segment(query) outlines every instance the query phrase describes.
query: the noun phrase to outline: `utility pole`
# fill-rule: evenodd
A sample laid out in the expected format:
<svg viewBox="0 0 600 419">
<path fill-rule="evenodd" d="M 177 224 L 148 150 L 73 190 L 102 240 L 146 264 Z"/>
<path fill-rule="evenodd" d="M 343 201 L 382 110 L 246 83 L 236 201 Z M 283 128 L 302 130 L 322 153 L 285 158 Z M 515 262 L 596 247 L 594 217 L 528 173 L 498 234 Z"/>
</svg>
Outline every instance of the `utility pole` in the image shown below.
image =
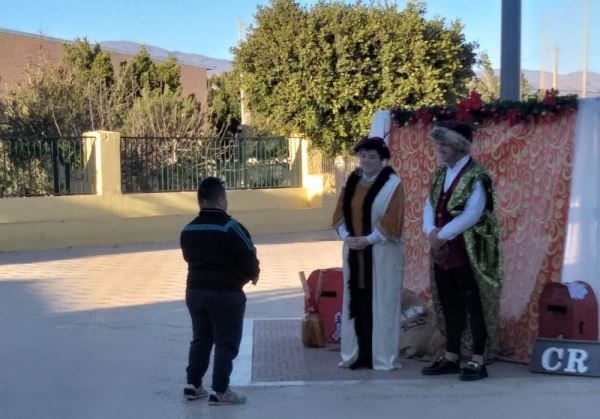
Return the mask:
<svg viewBox="0 0 600 419">
<path fill-rule="evenodd" d="M 544 27 L 545 29 L 545 19 L 543 15 L 540 20 L 541 20 L 540 25 L 540 63 L 539 86 L 539 90 L 543 92 L 546 90 L 546 81 L 544 67 L 545 69 L 546 52 L 545 41 L 544 37 L 545 37 Z"/>
<path fill-rule="evenodd" d="M 583 98 L 585 98 L 587 94 L 587 69 L 588 65 L 589 43 L 589 0 L 584 0 L 584 27 L 583 34 L 584 38 L 583 59 L 582 77 L 581 96 Z"/>
<path fill-rule="evenodd" d="M 241 124 L 244 125 L 247 123 L 245 113 L 244 96 L 244 90 L 240 88 L 240 104 Z M 244 25 L 243 21 L 241 17 L 238 17 L 238 40 L 240 44 L 243 42 L 244 38 Z"/>
<path fill-rule="evenodd" d="M 502 0 L 501 35 L 501 54 L 500 89 L 500 96 L 501 100 L 520 101 L 520 58 L 521 54 L 520 50 L 521 36 L 521 0 Z"/>
<path fill-rule="evenodd" d="M 545 80 L 545 74 L 544 70 L 545 60 L 545 52 L 544 48 L 543 39 L 542 42 L 540 64 L 539 89 L 542 91 L 546 91 Z"/>
<path fill-rule="evenodd" d="M 248 136 L 250 119 L 250 112 L 246 109 L 245 100 L 245 93 L 243 89 L 244 88 L 240 88 L 240 105 L 241 125 L 240 135 L 243 139 Z M 238 17 L 238 37 L 240 44 L 244 41 L 245 35 L 245 25 L 241 17 Z M 244 74 L 240 73 L 240 83 L 242 80 Z"/>
<path fill-rule="evenodd" d="M 556 45 L 553 49 L 553 72 L 552 87 L 554 90 L 558 90 L 558 48 Z"/>
</svg>

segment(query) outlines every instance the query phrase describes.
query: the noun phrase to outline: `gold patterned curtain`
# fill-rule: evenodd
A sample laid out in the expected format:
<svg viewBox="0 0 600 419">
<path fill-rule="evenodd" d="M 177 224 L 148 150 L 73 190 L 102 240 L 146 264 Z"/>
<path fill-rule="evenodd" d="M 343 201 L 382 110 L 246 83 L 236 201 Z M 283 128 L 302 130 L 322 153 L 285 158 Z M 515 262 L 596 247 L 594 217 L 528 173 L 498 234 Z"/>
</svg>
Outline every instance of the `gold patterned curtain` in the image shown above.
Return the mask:
<svg viewBox="0 0 600 419">
<path fill-rule="evenodd" d="M 538 324 L 538 298 L 544 285 L 549 282 L 560 282 L 568 207 L 575 119 L 575 112 L 556 117 L 550 117 L 511 126 L 508 121 L 496 123 L 488 121 L 476 130 L 472 155 L 488 169 L 494 179 L 497 195 L 505 258 L 505 279 L 501 302 L 500 341 L 501 355 L 524 361 L 529 359 L 531 346 L 537 334 Z M 425 297 L 430 297 L 428 243 L 421 229 L 423 204 L 428 194 L 431 177 L 436 164 L 432 145 L 426 134 L 431 126 L 419 123 L 402 126 L 393 123 L 389 144 L 392 154 L 392 164 L 399 173 L 404 184 L 406 195 L 405 221 L 406 263 L 405 286 Z"/>
</svg>

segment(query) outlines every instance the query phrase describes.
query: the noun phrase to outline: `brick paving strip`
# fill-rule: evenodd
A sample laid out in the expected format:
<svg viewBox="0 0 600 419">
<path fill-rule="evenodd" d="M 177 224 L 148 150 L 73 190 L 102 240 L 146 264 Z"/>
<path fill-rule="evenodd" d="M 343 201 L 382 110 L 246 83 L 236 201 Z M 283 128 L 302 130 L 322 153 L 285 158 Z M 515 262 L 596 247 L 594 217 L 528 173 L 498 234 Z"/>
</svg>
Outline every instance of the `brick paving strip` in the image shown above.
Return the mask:
<svg viewBox="0 0 600 419">
<path fill-rule="evenodd" d="M 421 375 L 420 370 L 426 363 L 410 359 L 399 359 L 398 367 L 395 371 L 353 370 L 338 367 L 339 357 L 339 344 L 329 344 L 324 348 L 304 348 L 301 339 L 301 319 L 260 319 L 253 321 L 252 371 L 250 384 L 262 385 L 269 384 L 299 384 L 303 382 L 348 382 L 359 381 L 429 379 Z M 498 362 L 490 367 L 496 376 L 501 377 L 528 376 L 527 366 Z M 449 376 L 442 379 L 456 380 L 457 376 Z"/>
<path fill-rule="evenodd" d="M 252 365 L 252 382 L 276 382 L 360 380 L 367 380 L 378 379 L 382 380 L 414 378 L 418 377 L 416 368 L 400 368 L 394 371 L 352 370 L 336 367 L 339 360 L 339 344 L 329 344 L 324 348 L 305 348 L 302 344 L 300 333 L 301 321 L 297 319 L 269 320 L 254 320 L 254 343 Z M 407 361 L 412 364 L 421 364 L 414 361 Z"/>
</svg>

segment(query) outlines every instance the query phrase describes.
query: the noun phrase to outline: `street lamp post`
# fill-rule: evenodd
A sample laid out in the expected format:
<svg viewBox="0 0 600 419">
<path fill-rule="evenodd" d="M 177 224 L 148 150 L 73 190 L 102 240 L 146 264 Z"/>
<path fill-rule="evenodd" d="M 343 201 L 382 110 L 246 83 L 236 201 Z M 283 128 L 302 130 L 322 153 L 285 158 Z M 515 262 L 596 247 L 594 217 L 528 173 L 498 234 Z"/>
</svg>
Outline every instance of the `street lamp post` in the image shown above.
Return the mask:
<svg viewBox="0 0 600 419">
<path fill-rule="evenodd" d="M 500 79 L 500 100 L 507 100 L 516 101 L 520 100 L 520 76 L 521 70 L 520 66 L 521 20 L 521 0 L 502 0 L 501 58 Z"/>
</svg>

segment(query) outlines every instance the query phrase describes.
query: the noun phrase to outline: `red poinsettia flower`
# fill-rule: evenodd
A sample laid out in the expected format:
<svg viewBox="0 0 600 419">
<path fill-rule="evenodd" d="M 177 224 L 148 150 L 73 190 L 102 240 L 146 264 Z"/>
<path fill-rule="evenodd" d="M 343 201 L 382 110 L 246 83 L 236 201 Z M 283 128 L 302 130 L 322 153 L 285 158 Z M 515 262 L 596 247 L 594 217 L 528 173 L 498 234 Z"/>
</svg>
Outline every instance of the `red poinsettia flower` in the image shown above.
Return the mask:
<svg viewBox="0 0 600 419">
<path fill-rule="evenodd" d="M 470 98 L 471 102 L 475 105 L 475 108 L 482 108 L 483 104 L 482 100 L 481 99 L 481 94 L 475 91 L 472 91 L 470 94 Z"/>
<path fill-rule="evenodd" d="M 550 89 L 552 90 L 547 90 L 544 97 L 542 102 L 547 105 L 553 106 L 556 102 L 556 96 L 558 95 L 558 91 L 554 89 Z"/>
<path fill-rule="evenodd" d="M 478 110 L 482 108 L 483 104 L 481 100 L 481 95 L 474 91 L 471 92 L 469 97 L 458 103 L 457 107 L 459 111 L 465 111 Z"/>
<path fill-rule="evenodd" d="M 427 125 L 431 123 L 433 119 L 433 115 L 430 113 L 429 108 L 425 107 L 421 108 L 415 112 L 415 119 L 418 121 L 422 121 L 424 125 Z"/>
<path fill-rule="evenodd" d="M 456 121 L 464 123 L 469 124 L 473 121 L 473 116 L 470 111 L 471 110 L 464 110 L 460 109 L 456 111 L 455 117 Z"/>
<path fill-rule="evenodd" d="M 521 116 L 519 112 L 516 108 L 512 108 L 507 111 L 506 115 L 510 126 L 513 126 L 517 124 L 521 121 Z"/>
</svg>

